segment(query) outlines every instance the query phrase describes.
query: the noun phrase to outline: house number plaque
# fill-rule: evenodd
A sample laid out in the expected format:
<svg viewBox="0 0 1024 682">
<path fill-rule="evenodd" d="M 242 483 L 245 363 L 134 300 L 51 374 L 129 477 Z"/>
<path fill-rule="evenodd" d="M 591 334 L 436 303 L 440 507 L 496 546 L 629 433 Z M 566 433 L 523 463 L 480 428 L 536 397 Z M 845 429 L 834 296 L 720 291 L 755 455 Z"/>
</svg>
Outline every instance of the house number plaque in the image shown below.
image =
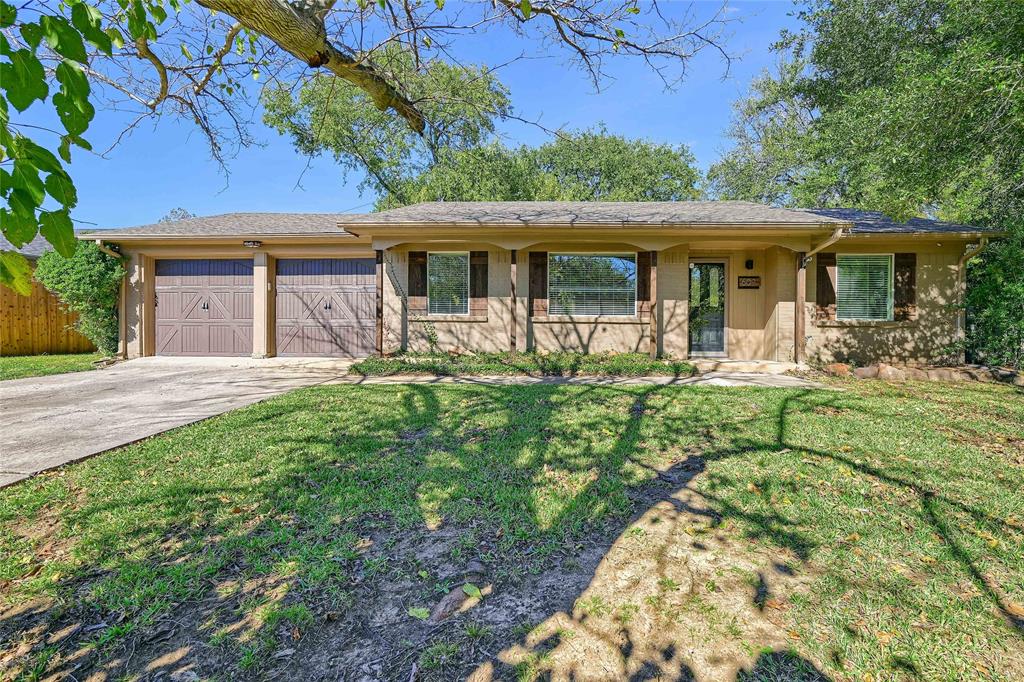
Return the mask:
<svg viewBox="0 0 1024 682">
<path fill-rule="evenodd" d="M 761 276 L 738 276 L 738 289 L 759 289 L 761 285 Z"/>
</svg>

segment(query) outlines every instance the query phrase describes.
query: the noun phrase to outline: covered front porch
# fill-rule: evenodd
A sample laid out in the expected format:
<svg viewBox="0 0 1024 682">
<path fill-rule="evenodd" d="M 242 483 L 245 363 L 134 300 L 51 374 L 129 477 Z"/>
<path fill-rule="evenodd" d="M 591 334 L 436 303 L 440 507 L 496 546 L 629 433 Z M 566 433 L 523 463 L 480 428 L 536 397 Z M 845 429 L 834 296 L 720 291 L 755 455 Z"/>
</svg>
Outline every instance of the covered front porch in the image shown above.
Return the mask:
<svg viewBox="0 0 1024 682">
<path fill-rule="evenodd" d="M 415 230 L 383 228 L 365 230 L 381 260 L 380 329 L 377 352 L 385 354 L 402 351 L 507 352 L 641 352 L 657 357 L 747 361 L 800 362 L 805 358 L 807 270 L 808 256 L 834 242 L 839 231 L 830 229 L 795 231 L 769 228 L 700 231 L 682 228 L 588 230 L 577 237 L 569 230 L 559 229 L 555 240 L 551 229 L 509 231 L 461 230 L 436 231 L 420 228 Z M 566 306 L 556 269 L 567 259 L 615 259 L 635 288 L 635 299 L 624 299 L 625 309 L 609 311 L 592 302 L 575 300 Z M 465 309 L 442 311 L 430 303 L 430 264 L 461 254 L 466 266 Z"/>
</svg>

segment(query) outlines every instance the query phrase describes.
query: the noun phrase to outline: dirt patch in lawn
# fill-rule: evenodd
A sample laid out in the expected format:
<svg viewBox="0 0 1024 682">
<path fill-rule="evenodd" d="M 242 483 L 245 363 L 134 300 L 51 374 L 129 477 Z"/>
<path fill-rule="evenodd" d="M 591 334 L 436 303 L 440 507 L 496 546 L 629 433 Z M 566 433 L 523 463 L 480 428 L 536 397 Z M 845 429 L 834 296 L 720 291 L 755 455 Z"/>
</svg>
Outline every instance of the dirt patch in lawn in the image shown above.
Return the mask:
<svg viewBox="0 0 1024 682">
<path fill-rule="evenodd" d="M 242 566 L 224 568 L 213 577 L 203 596 L 129 632 L 120 632 L 117 614 L 78 611 L 74 591 L 92 589 L 86 581 L 71 588 L 61 600 L 24 604 L 0 615 L 0 674 L 14 676 L 44 671 L 54 679 L 118 679 L 124 676 L 182 681 L 212 678 L 293 679 L 638 679 L 825 679 L 814 664 L 787 652 L 799 643 L 785 623 L 791 597 L 804 593 L 810 578 L 798 557 L 746 538 L 688 485 L 704 469 L 700 457 L 691 456 L 632 493 L 633 515 L 553 548 L 507 543 L 491 528 L 452 524 L 399 530 L 386 518 L 364 519 L 350 583 L 330 590 L 312 590 L 284 575 L 249 578 Z"/>
</svg>

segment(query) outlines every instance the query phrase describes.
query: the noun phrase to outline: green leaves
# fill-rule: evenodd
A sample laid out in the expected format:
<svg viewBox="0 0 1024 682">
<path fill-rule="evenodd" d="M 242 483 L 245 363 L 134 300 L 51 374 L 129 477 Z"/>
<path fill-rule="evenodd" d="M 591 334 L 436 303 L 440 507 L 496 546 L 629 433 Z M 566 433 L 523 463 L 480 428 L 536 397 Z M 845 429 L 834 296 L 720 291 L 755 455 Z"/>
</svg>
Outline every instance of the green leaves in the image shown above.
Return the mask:
<svg viewBox="0 0 1024 682">
<path fill-rule="evenodd" d="M 463 585 L 463 592 L 468 596 L 475 599 L 479 600 L 483 598 L 482 592 L 475 584 L 471 583 L 467 583 Z"/>
<path fill-rule="evenodd" d="M 62 86 L 61 90 L 53 96 L 52 101 L 60 119 L 70 136 L 77 137 L 86 131 L 95 113 L 94 107 L 89 101 L 90 86 L 84 72 L 76 65 L 64 59 L 58 66 L 56 70 L 56 77 Z"/>
<path fill-rule="evenodd" d="M 18 248 L 41 234 L 64 256 L 74 254 L 76 244 L 70 210 L 77 204 L 78 196 L 73 180 L 62 164 L 70 162 L 71 145 L 90 148 L 84 136 L 95 114 L 88 77 L 82 67 L 88 60 L 87 43 L 106 54 L 124 43 L 117 27 L 103 27 L 103 16 L 97 8 L 85 2 L 62 3 L 55 9 L 34 10 L 30 15 L 33 21 L 19 21 L 19 9 L 10 3 L 0 1 L 0 26 L 17 26 L 23 46 L 14 50 L 7 35 L 0 34 L 0 55 L 6 58 L 0 65 L 0 122 L 4 123 L 0 137 L 0 157 L 14 161 L 8 169 L 0 169 L 0 195 L 6 205 L 1 211 L 3 235 Z M 20 113 L 49 98 L 64 130 L 57 144 L 59 157 L 12 127 L 9 117 L 10 107 Z M 156 35 L 150 16 L 161 22 L 167 15 L 159 4 L 145 5 L 137 0 L 128 9 L 131 23 L 148 36 Z M 21 291 L 29 285 L 30 272 L 19 259 L 4 255 L 0 282 Z M 60 57 L 51 78 L 59 87 L 52 93 L 40 51 Z"/>
<path fill-rule="evenodd" d="M 9 251 L 0 251 L 0 285 L 6 286 L 20 294 L 26 296 L 31 295 L 31 281 L 32 271 L 31 266 L 26 258 L 20 254 Z M 0 217 L 4 211 L 0 208 Z"/>
<path fill-rule="evenodd" d="M 74 253 L 76 244 L 73 225 L 67 209 L 63 209 L 56 211 L 44 211 L 39 214 L 40 234 L 52 245 L 58 253 L 65 257 L 69 257 Z"/>
<path fill-rule="evenodd" d="M 82 35 L 67 19 L 58 15 L 42 15 L 39 24 L 46 41 L 54 51 L 66 58 L 82 63 L 86 63 L 87 57 Z"/>
<path fill-rule="evenodd" d="M 530 0 L 521 0 L 520 5 L 520 9 L 525 19 L 530 20 L 532 13 L 532 6 Z"/>
<path fill-rule="evenodd" d="M 45 100 L 48 94 L 48 89 L 42 64 L 37 57 L 26 49 L 20 49 L 7 55 L 11 62 L 0 64 L 0 87 L 5 93 L 6 99 L 20 112 L 26 111 L 32 103 L 39 100 Z"/>
<path fill-rule="evenodd" d="M 413 617 L 419 620 L 424 621 L 428 619 L 430 614 L 429 610 L 423 607 L 410 607 L 408 610 L 408 614 Z"/>
<path fill-rule="evenodd" d="M 101 25 L 102 16 L 97 9 L 85 3 L 78 3 L 72 6 L 71 20 L 73 25 L 85 39 L 107 55 L 112 54 L 112 39 L 103 29 Z"/>
</svg>

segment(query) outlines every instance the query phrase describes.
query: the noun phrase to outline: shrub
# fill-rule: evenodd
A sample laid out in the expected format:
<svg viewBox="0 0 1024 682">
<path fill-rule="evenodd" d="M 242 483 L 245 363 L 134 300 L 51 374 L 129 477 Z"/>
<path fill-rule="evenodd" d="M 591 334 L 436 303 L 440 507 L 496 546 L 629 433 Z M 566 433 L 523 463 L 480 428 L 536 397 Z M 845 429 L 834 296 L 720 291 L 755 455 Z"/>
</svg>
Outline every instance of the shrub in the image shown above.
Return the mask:
<svg viewBox="0 0 1024 682">
<path fill-rule="evenodd" d="M 967 349 L 969 358 L 988 364 L 1024 368 L 1024 269 L 1021 264 L 1024 257 L 1024 234 L 1017 234 L 992 244 L 979 258 L 968 265 L 969 285 L 966 298 L 967 314 Z"/>
<path fill-rule="evenodd" d="M 73 255 L 67 259 L 53 251 L 49 251 L 39 258 L 34 277 L 45 287 L 57 296 L 68 310 L 77 313 L 78 319 L 75 328 L 94 343 L 99 351 L 106 355 L 115 354 L 118 343 L 118 319 L 117 310 L 119 287 L 126 270 L 121 261 L 103 252 L 93 242 L 79 242 Z"/>
</svg>

